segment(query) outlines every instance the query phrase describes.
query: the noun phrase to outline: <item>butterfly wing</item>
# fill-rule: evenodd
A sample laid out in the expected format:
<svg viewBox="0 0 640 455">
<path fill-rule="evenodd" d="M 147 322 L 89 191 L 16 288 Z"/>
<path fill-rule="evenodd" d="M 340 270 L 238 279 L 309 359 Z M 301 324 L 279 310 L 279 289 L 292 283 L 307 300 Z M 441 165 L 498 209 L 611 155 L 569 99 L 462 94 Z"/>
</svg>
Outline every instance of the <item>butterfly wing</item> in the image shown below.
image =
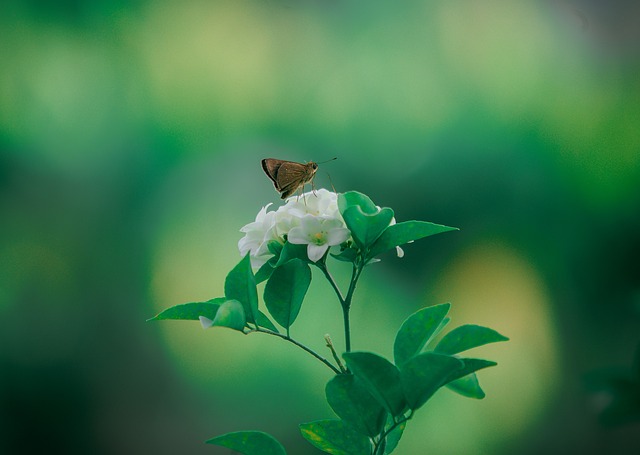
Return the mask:
<svg viewBox="0 0 640 455">
<path fill-rule="evenodd" d="M 277 179 L 278 171 L 283 163 L 286 161 L 275 159 L 269 158 L 267 159 L 263 159 L 261 162 L 263 170 L 265 173 L 273 183 L 276 190 L 280 193 L 281 189 Z"/>
<path fill-rule="evenodd" d="M 272 159 L 262 159 L 262 166 L 264 171 L 274 184 L 277 191 L 281 193 L 281 199 L 285 199 L 295 193 L 298 189 L 313 178 L 317 167 L 314 163 L 303 164 L 295 162 L 282 160 Z"/>
</svg>

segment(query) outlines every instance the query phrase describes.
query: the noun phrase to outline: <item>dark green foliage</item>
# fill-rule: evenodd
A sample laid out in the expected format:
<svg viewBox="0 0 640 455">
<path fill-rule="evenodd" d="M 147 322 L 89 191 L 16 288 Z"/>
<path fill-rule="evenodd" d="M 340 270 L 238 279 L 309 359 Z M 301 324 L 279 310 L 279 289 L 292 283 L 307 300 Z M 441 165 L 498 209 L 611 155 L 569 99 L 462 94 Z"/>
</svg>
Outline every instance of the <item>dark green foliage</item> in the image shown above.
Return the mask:
<svg viewBox="0 0 640 455">
<path fill-rule="evenodd" d="M 247 321 L 253 323 L 255 322 L 255 318 L 258 313 L 258 299 L 256 287 L 256 283 L 251 266 L 249 252 L 244 257 L 229 273 L 226 278 L 224 287 L 226 299 L 233 299 L 238 301 L 243 305 Z"/>
<path fill-rule="evenodd" d="M 371 442 L 367 437 L 355 431 L 342 421 L 338 420 L 321 420 L 299 425 L 304 438 L 317 448 L 333 455 L 371 455 Z"/>
<path fill-rule="evenodd" d="M 287 329 L 292 325 L 298 314 L 311 281 L 311 271 L 308 265 L 300 259 L 293 259 L 276 268 L 267 282 L 264 293 L 264 301 L 270 313 L 279 324 Z"/>
<path fill-rule="evenodd" d="M 350 352 L 343 355 L 348 367 L 361 382 L 362 384 L 377 401 L 381 405 L 391 414 L 395 416 L 402 414 L 406 407 L 406 402 L 402 390 L 402 385 L 400 379 L 400 373 L 397 367 L 382 357 L 370 352 Z"/>
<path fill-rule="evenodd" d="M 434 350 L 436 352 L 447 354 L 456 354 L 480 346 L 491 343 L 503 341 L 508 341 L 508 338 L 491 329 L 476 325 L 464 325 L 454 329 L 442 338 Z"/>
<path fill-rule="evenodd" d="M 367 251 L 374 243 L 382 233 L 389 225 L 394 215 L 393 210 L 385 207 L 376 213 L 370 214 L 363 212 L 359 206 L 353 206 L 347 208 L 342 214 L 346 225 L 350 231 L 357 246 L 362 250 Z"/>
<path fill-rule="evenodd" d="M 329 404 L 337 415 L 346 423 L 350 425 L 353 429 L 365 435 L 373 437 L 379 434 L 382 430 L 384 426 L 387 414 L 384 409 L 373 397 L 361 383 L 352 374 L 345 374 L 341 375 L 337 375 L 327 383 L 325 391 L 327 400 Z"/>
<path fill-rule="evenodd" d="M 225 447 L 244 455 L 286 455 L 286 451 L 279 442 L 267 433 L 256 431 L 241 431 L 224 434 L 205 441 L 209 444 Z"/>
<path fill-rule="evenodd" d="M 301 244 L 295 244 L 288 242 L 286 242 L 283 247 L 278 259 L 277 264 L 278 267 L 283 265 L 289 261 L 294 259 L 298 259 L 308 263 L 311 262 L 308 257 L 307 250 L 307 245 Z"/>
<path fill-rule="evenodd" d="M 437 390 L 449 381 L 452 376 L 453 376 L 464 367 L 464 363 L 460 360 L 450 356 L 437 354 L 428 352 L 420 354 L 410 359 L 401 368 L 401 377 L 404 394 L 411 410 L 415 410 L 422 406 Z"/>
<path fill-rule="evenodd" d="M 199 320 L 200 315 L 212 320 L 214 319 L 218 310 L 219 306 L 227 300 L 225 297 L 220 297 L 204 302 L 198 302 L 176 305 L 164 310 L 153 318 L 148 319 L 148 321 L 173 319 L 174 320 Z"/>
<path fill-rule="evenodd" d="M 213 326 L 227 327 L 235 330 L 242 331 L 246 324 L 245 312 L 241 303 L 236 300 L 228 300 L 221 304 L 213 321 Z"/>
<path fill-rule="evenodd" d="M 457 228 L 420 221 L 405 221 L 387 227 L 370 249 L 369 253 L 369 257 L 374 257 L 395 247 L 429 236 L 453 230 L 458 230 Z"/>
<path fill-rule="evenodd" d="M 257 319 L 256 321 L 259 327 L 265 328 L 272 331 L 277 333 L 279 332 L 278 330 L 268 317 L 261 311 L 259 311 L 258 314 Z"/>
<path fill-rule="evenodd" d="M 421 309 L 406 319 L 397 333 L 394 344 L 394 358 L 396 365 L 401 366 L 412 357 L 418 354 L 431 339 L 435 336 L 450 308 L 450 304 L 446 303 Z"/>
</svg>

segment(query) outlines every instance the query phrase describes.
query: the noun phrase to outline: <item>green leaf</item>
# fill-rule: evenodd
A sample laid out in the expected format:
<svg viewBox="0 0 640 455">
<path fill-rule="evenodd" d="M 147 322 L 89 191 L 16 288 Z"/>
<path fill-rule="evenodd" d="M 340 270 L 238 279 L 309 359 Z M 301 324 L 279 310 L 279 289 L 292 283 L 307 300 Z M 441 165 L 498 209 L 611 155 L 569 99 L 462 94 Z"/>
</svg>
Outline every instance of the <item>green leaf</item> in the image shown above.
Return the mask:
<svg viewBox="0 0 640 455">
<path fill-rule="evenodd" d="M 456 357 L 458 360 L 462 361 L 464 365 L 463 365 L 462 369 L 456 371 L 449 377 L 447 382 L 453 381 L 463 377 L 469 374 L 488 367 L 496 366 L 498 364 L 496 362 L 483 359 L 468 358 L 464 358 Z"/>
<path fill-rule="evenodd" d="M 267 246 L 270 252 L 274 255 L 261 266 L 255 275 L 256 282 L 257 284 L 261 283 L 269 278 L 276 267 L 278 263 L 281 253 L 283 249 L 283 245 L 278 241 L 273 240 L 268 242 Z"/>
<path fill-rule="evenodd" d="M 434 335 L 447 315 L 451 305 L 449 303 L 445 303 L 424 308 L 416 312 L 407 318 L 403 323 L 396 336 L 394 344 L 394 358 L 396 365 L 401 366 L 412 357 L 418 354 Z"/>
<path fill-rule="evenodd" d="M 365 435 L 373 437 L 379 434 L 382 430 L 385 423 L 387 413 L 360 382 L 353 375 L 341 374 L 336 376 L 328 382 L 325 389 L 327 401 L 336 414 L 344 421 L 357 431 Z"/>
<path fill-rule="evenodd" d="M 387 227 L 370 249 L 369 257 L 374 257 L 386 251 L 407 243 L 429 236 L 453 230 L 459 230 L 457 228 L 421 221 L 405 221 Z"/>
<path fill-rule="evenodd" d="M 355 191 L 349 191 L 349 192 L 338 194 L 338 205 L 340 213 L 343 214 L 350 207 L 356 206 L 360 207 L 363 213 L 370 214 L 375 214 L 379 210 L 375 203 L 367 196 L 362 193 Z"/>
<path fill-rule="evenodd" d="M 270 252 L 276 257 L 279 257 L 281 253 L 283 248 L 283 244 L 276 240 L 272 240 L 267 243 L 267 247 Z"/>
<path fill-rule="evenodd" d="M 262 283 L 262 282 L 267 280 L 271 275 L 277 264 L 279 257 L 273 256 L 259 268 L 255 275 L 256 284 Z"/>
<path fill-rule="evenodd" d="M 450 380 L 455 372 L 460 370 L 464 367 L 464 363 L 455 357 L 428 352 L 417 355 L 406 362 L 401 369 L 401 378 L 404 394 L 411 409 L 416 410 L 426 403 L 433 395 L 437 390 Z"/>
<path fill-rule="evenodd" d="M 436 338 L 442 331 L 450 322 L 452 320 L 448 317 L 445 317 L 436 329 L 430 340 L 428 341 L 426 345 L 425 350 L 433 351 L 434 344 L 437 344 L 436 339 Z"/>
<path fill-rule="evenodd" d="M 165 320 L 169 319 L 176 320 L 199 320 L 200 315 L 210 319 L 214 319 L 220 305 L 227 300 L 225 297 L 220 297 L 204 302 L 198 302 L 176 305 L 164 310 L 154 317 L 147 320 L 147 322 L 157 320 Z"/>
<path fill-rule="evenodd" d="M 258 314 L 258 301 L 256 283 L 251 266 L 249 252 L 243 258 L 228 274 L 225 281 L 225 295 L 227 299 L 240 301 L 244 308 L 246 317 L 248 321 L 254 323 L 256 315 Z"/>
<path fill-rule="evenodd" d="M 346 248 L 339 253 L 337 254 L 330 253 L 332 257 L 333 257 L 338 260 L 345 262 L 349 262 L 353 263 L 356 259 L 357 255 L 357 250 L 354 248 L 348 247 L 350 248 Z"/>
<path fill-rule="evenodd" d="M 343 422 L 339 420 L 321 420 L 299 425 L 303 437 L 313 445 L 324 452 L 335 455 L 370 455 L 371 451 L 371 444 L 369 438 L 353 430 Z"/>
<path fill-rule="evenodd" d="M 480 385 L 475 372 L 445 384 L 449 389 L 461 395 L 469 398 L 482 399 L 486 396 Z"/>
<path fill-rule="evenodd" d="M 505 341 L 510 339 L 492 329 L 476 325 L 463 325 L 454 329 L 443 337 L 435 348 L 435 352 L 446 354 L 455 354 L 480 346 L 490 343 Z"/>
<path fill-rule="evenodd" d="M 376 400 L 390 413 L 394 416 L 398 416 L 405 410 L 406 404 L 402 390 L 402 384 L 400 380 L 400 374 L 397 367 L 384 358 L 375 354 L 368 352 L 351 352 L 343 354 L 348 367 L 361 382 Z"/>
<path fill-rule="evenodd" d="M 279 267 L 290 261 L 295 259 L 299 259 L 305 262 L 310 262 L 307 252 L 307 244 L 293 244 L 289 242 L 285 242 L 284 246 L 277 262 L 276 267 Z"/>
<path fill-rule="evenodd" d="M 401 438 L 406 427 L 406 420 L 396 427 L 388 434 L 386 438 L 385 455 L 390 454 L 395 450 Z M 390 422 L 393 424 L 393 421 Z"/>
<path fill-rule="evenodd" d="M 212 324 L 214 326 L 228 327 L 235 330 L 242 331 L 246 324 L 246 319 L 244 309 L 241 303 L 236 300 L 228 300 L 220 305 Z"/>
<path fill-rule="evenodd" d="M 258 326 L 265 328 L 274 332 L 279 333 L 278 329 L 276 327 L 266 315 L 261 311 L 259 311 L 258 314 L 257 319 L 256 321 Z"/>
<path fill-rule="evenodd" d="M 288 329 L 294 322 L 298 314 L 311 281 L 311 271 L 308 265 L 300 259 L 294 259 L 276 268 L 266 284 L 264 294 L 264 301 L 270 313 L 276 321 L 282 326 Z"/>
<path fill-rule="evenodd" d="M 448 378 L 447 387 L 461 395 L 471 398 L 481 399 L 485 397 L 485 393 L 480 386 L 475 372 L 479 370 L 497 365 L 497 363 L 490 360 L 469 358 L 459 358 L 464 364 L 463 368 L 455 372 Z"/>
<path fill-rule="evenodd" d="M 277 440 L 267 433 L 256 431 L 241 431 L 228 433 L 205 441 L 209 444 L 225 447 L 245 455 L 286 455 L 286 451 L 283 447 Z"/>
<path fill-rule="evenodd" d="M 371 214 L 365 212 L 358 206 L 353 206 L 346 209 L 344 213 L 342 214 L 346 225 L 350 231 L 356 244 L 363 250 L 369 248 L 389 225 L 394 215 L 393 209 L 388 208 L 382 208 L 379 212 Z"/>
</svg>

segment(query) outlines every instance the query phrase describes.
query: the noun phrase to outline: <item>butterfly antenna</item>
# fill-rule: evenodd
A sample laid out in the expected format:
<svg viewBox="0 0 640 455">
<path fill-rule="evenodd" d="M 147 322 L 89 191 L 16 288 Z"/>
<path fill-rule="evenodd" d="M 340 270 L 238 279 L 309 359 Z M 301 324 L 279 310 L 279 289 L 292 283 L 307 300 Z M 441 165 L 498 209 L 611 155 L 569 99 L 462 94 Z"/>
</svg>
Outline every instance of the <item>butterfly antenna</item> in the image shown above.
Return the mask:
<svg viewBox="0 0 640 455">
<path fill-rule="evenodd" d="M 334 158 L 321 162 L 315 164 L 322 164 L 335 160 L 337 160 L 337 157 L 334 157 Z"/>
</svg>

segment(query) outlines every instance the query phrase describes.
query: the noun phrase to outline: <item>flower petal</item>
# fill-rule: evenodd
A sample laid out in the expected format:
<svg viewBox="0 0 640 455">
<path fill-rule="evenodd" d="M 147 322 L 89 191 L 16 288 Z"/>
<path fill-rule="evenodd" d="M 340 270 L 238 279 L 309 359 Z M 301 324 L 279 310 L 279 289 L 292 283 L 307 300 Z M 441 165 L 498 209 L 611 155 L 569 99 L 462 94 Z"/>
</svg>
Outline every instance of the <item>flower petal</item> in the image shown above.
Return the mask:
<svg viewBox="0 0 640 455">
<path fill-rule="evenodd" d="M 312 262 L 316 262 L 323 257 L 329 247 L 330 246 L 326 244 L 320 245 L 311 244 L 311 242 L 307 247 L 307 254 L 309 258 Z"/>
<path fill-rule="evenodd" d="M 304 231 L 302 227 L 295 227 L 290 230 L 288 234 L 287 241 L 294 244 L 309 244 L 309 238 L 308 234 Z"/>
<path fill-rule="evenodd" d="M 204 330 L 205 329 L 212 327 L 213 323 L 213 320 L 203 316 L 199 316 L 199 320 Z"/>
<path fill-rule="evenodd" d="M 344 242 L 348 239 L 350 235 L 350 231 L 345 228 L 335 228 L 328 231 L 326 238 L 326 243 L 331 246 L 342 244 Z"/>
</svg>

